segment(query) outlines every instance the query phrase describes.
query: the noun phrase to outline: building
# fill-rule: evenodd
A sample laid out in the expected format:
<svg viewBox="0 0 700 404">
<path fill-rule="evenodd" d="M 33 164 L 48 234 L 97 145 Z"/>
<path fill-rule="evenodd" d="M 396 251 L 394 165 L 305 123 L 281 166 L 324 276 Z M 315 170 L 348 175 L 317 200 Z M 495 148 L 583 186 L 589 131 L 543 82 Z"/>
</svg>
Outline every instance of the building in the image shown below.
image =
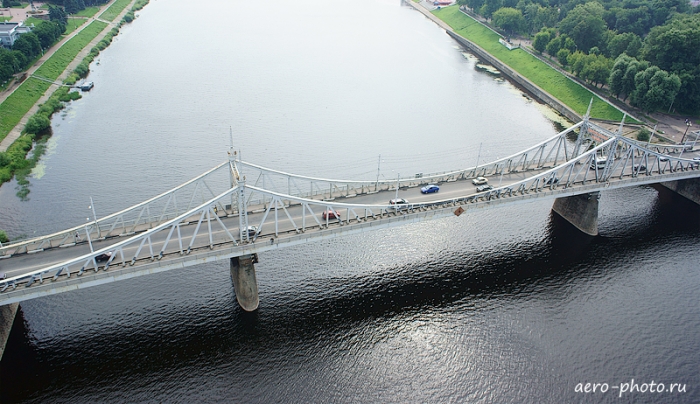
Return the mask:
<svg viewBox="0 0 700 404">
<path fill-rule="evenodd" d="M 31 31 L 31 28 L 23 25 L 23 22 L 16 23 L 10 22 L 0 22 L 0 45 L 6 48 L 10 49 L 19 36 L 23 34 Z"/>
</svg>

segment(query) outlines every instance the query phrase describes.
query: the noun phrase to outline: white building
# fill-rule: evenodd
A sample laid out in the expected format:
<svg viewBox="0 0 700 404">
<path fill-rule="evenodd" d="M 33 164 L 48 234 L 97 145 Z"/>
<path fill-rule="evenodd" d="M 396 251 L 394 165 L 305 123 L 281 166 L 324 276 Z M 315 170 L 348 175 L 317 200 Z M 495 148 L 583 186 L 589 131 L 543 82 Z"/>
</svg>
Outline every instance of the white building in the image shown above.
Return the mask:
<svg viewBox="0 0 700 404">
<path fill-rule="evenodd" d="M 11 48 L 19 36 L 23 34 L 32 31 L 30 27 L 23 26 L 22 22 L 18 23 L 6 22 L 0 22 L 0 45 L 6 48 Z"/>
</svg>

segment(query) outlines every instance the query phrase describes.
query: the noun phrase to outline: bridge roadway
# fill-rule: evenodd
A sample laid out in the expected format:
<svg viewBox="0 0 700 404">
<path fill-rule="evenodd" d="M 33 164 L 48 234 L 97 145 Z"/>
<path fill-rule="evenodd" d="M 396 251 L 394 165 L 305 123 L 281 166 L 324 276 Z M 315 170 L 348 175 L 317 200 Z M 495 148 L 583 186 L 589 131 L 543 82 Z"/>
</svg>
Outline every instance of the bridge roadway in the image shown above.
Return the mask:
<svg viewBox="0 0 700 404">
<path fill-rule="evenodd" d="M 408 200 L 409 204 L 397 208 L 387 203 L 397 195 L 396 188 L 355 194 L 323 200 L 289 195 L 246 184 L 239 179 L 236 185 L 169 221 L 122 236 L 114 236 L 89 242 L 85 236 L 79 243 L 68 243 L 34 252 L 3 255 L 0 261 L 0 274 L 4 273 L 5 279 L 0 282 L 0 305 L 102 284 L 148 274 L 330 238 L 443 217 L 456 217 L 454 212 L 462 209 L 467 213 L 482 209 L 494 208 L 506 203 L 528 202 L 536 198 L 553 199 L 597 192 L 601 190 L 695 178 L 700 176 L 696 153 L 685 151 L 681 159 L 678 152 L 664 155 L 615 138 L 583 153 L 570 156 L 563 162 L 544 163 L 544 153 L 517 170 L 506 171 L 503 167 L 517 161 L 515 157 L 471 169 L 471 173 L 481 173 L 488 178 L 493 190 L 477 193 L 470 177 L 444 177 L 438 193 L 425 195 L 420 193 L 418 180 L 400 189 L 397 196 Z M 591 168 L 591 164 L 601 152 L 611 157 L 604 169 Z M 329 208 L 339 211 L 341 220 L 322 219 L 322 212 Z M 105 262 L 95 261 L 95 256 L 108 251 L 113 252 L 112 258 Z M 244 229 L 250 224 L 259 230 L 248 241 Z M 222 201 L 230 201 L 229 210 L 217 209 Z M 255 204 L 251 195 L 256 193 L 265 196 Z M 236 213 L 234 198 L 245 214 Z M 643 169 L 634 166 L 642 161 L 648 166 Z M 546 181 L 554 176 L 559 180 L 555 183 Z M 645 157 L 635 160 L 629 157 L 633 155 Z"/>
</svg>

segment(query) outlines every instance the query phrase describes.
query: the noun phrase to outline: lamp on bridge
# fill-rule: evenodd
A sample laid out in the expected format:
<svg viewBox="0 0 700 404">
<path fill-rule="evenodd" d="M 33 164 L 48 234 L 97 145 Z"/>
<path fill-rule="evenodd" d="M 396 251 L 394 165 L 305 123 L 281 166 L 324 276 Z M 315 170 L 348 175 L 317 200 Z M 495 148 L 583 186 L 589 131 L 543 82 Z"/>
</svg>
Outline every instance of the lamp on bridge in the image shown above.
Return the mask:
<svg viewBox="0 0 700 404">
<path fill-rule="evenodd" d="M 686 129 L 682 138 L 681 143 L 682 144 L 684 143 L 686 135 L 688 131 L 689 127 L 693 126 L 692 125 L 691 121 L 688 119 L 685 120 L 686 128 Z"/>
</svg>

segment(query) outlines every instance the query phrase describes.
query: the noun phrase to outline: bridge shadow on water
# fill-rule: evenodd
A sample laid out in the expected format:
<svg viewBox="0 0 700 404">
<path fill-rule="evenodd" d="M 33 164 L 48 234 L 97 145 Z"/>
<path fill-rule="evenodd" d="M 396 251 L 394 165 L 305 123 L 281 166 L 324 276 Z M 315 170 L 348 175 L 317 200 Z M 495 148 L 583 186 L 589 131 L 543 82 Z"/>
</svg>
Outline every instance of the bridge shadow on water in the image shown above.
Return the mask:
<svg viewBox="0 0 700 404">
<path fill-rule="evenodd" d="M 488 301 L 498 299 L 501 305 L 515 304 L 524 299 L 552 298 L 565 300 L 571 286 L 594 277 L 624 276 L 610 273 L 609 263 L 634 254 L 669 238 L 697 240 L 700 227 L 700 210 L 692 203 L 661 192 L 646 220 L 636 226 L 623 228 L 615 235 L 591 237 L 578 232 L 556 214 L 551 212 L 543 238 L 487 247 L 480 251 L 451 251 L 441 257 L 391 269 L 381 274 L 360 275 L 353 278 L 313 280 L 290 289 L 267 291 L 261 284 L 261 308 L 253 313 L 242 312 L 230 291 L 219 292 L 212 306 L 191 307 L 188 312 L 169 312 L 163 317 L 146 315 L 130 326 L 108 324 L 97 333 L 87 332 L 37 342 L 19 310 L 0 369 L 0 402 L 40 401 L 70 393 L 78 384 L 89 390 L 113 385 L 116 378 L 140 385 L 152 377 L 160 377 L 176 368 L 190 368 L 204 374 L 211 368 L 222 367 L 249 373 L 281 365 L 270 358 L 315 356 L 319 342 L 335 341 L 335 350 L 347 349 L 346 340 L 381 338 L 365 330 L 378 324 L 410 321 L 434 312 L 477 311 Z M 121 375 L 125 365 L 130 369 L 127 376 Z M 633 271 L 635 267 L 626 267 L 615 271 Z M 507 233 L 508 227 L 492 230 Z"/>
</svg>

